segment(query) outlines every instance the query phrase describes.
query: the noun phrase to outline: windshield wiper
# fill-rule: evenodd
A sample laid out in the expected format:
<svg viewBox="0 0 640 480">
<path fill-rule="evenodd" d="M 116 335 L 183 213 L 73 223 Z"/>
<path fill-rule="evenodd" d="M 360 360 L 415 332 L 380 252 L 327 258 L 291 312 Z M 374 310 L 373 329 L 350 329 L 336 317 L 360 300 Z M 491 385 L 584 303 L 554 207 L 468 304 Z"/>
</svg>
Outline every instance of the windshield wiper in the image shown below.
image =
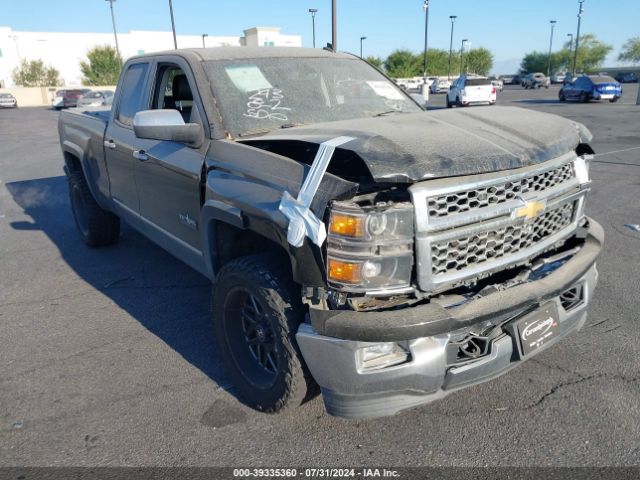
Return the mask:
<svg viewBox="0 0 640 480">
<path fill-rule="evenodd" d="M 306 124 L 300 123 L 286 123 L 280 126 L 281 129 L 285 129 L 303 126 Z"/>
<path fill-rule="evenodd" d="M 390 110 L 388 111 L 382 112 L 374 115 L 374 117 L 379 117 L 383 116 L 398 113 L 402 113 L 402 114 L 407 113 L 409 113 L 401 110 Z"/>
</svg>

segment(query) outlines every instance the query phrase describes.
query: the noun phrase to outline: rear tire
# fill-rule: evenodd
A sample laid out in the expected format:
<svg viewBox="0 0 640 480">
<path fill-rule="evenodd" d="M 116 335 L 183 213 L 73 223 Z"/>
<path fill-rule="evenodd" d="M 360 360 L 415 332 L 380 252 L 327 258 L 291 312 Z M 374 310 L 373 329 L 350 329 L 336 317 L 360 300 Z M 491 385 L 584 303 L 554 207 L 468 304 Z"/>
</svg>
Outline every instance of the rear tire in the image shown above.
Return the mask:
<svg viewBox="0 0 640 480">
<path fill-rule="evenodd" d="M 449 99 L 448 95 L 447 94 L 446 101 L 446 107 L 448 108 L 452 108 L 452 105 Z"/>
<path fill-rule="evenodd" d="M 612 103 L 616 103 L 619 99 L 619 97 L 614 97 L 614 98 L 609 100 L 611 104 Z"/>
<path fill-rule="evenodd" d="M 583 103 L 588 103 L 589 99 L 588 95 L 584 92 L 583 91 L 580 95 L 580 101 Z"/>
<path fill-rule="evenodd" d="M 563 92 L 561 90 L 559 93 L 559 101 L 562 102 L 566 102 L 566 98 Z"/>
<path fill-rule="evenodd" d="M 120 233 L 120 219 L 112 213 L 101 208 L 95 200 L 90 190 L 82 172 L 76 171 L 71 173 L 68 179 L 70 202 L 72 211 L 77 228 L 85 243 L 91 247 L 100 247 L 113 244 L 118 241 Z"/>
<path fill-rule="evenodd" d="M 239 398 L 254 409 L 269 413 L 276 413 L 301 404 L 308 395 L 317 391 L 317 387 L 307 370 L 297 345 L 295 334 L 305 315 L 298 288 L 293 282 L 287 265 L 276 256 L 270 255 L 253 255 L 236 259 L 226 264 L 217 275 L 213 290 L 213 315 L 216 337 L 226 370 L 229 374 Z"/>
</svg>

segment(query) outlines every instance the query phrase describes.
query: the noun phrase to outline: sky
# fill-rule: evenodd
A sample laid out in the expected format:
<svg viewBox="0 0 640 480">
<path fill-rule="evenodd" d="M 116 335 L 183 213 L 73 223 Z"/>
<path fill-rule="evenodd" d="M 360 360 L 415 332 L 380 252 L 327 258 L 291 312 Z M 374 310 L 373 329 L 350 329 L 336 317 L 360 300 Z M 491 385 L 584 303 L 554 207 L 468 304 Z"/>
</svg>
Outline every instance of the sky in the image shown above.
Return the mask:
<svg viewBox="0 0 640 480">
<path fill-rule="evenodd" d="M 494 53 L 494 71 L 500 73 L 514 72 L 524 54 L 533 50 L 548 51 L 551 20 L 556 20 L 555 46 L 568 40 L 567 33 L 576 33 L 578 0 L 429 0 L 429 47 L 448 50 L 451 25 L 449 15 L 457 15 L 454 30 L 453 48 L 459 48 L 463 38 L 469 39 L 473 47 L 486 47 Z M 312 28 L 309 8 L 319 9 L 316 17 L 317 45 L 323 45 L 331 40 L 331 0 L 172 0 L 177 34 L 241 35 L 243 30 L 256 26 L 280 26 L 283 34 L 300 34 L 305 47 L 312 44 Z M 424 21 L 423 0 L 338 0 L 338 49 L 359 53 L 361 36 L 366 36 L 363 54 L 385 57 L 394 49 L 405 48 L 418 52 L 424 49 Z M 108 2 L 103 0 L 63 0 L 56 3 L 40 0 L 2 0 L 0 25 L 26 31 L 111 32 L 112 28 Z M 637 0 L 585 0 L 581 33 L 594 33 L 601 40 L 615 48 L 606 63 L 612 65 L 625 41 L 640 34 L 640 7 Z M 118 31 L 143 30 L 171 30 L 168 0 L 117 0 L 114 4 Z"/>
</svg>

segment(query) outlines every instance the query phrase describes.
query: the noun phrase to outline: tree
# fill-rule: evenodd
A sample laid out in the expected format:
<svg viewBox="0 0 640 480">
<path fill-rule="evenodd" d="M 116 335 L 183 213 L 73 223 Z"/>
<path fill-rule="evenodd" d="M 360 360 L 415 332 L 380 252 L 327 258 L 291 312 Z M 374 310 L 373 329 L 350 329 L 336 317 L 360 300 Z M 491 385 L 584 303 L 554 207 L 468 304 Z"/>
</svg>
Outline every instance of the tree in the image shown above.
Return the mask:
<svg viewBox="0 0 640 480">
<path fill-rule="evenodd" d="M 367 56 L 365 59 L 368 63 L 378 68 L 379 69 L 383 69 L 384 65 L 384 60 L 379 57 L 373 56 Z"/>
<path fill-rule="evenodd" d="M 598 40 L 594 34 L 588 34 L 580 37 L 580 41 L 577 58 L 576 67 L 576 72 L 587 72 L 599 70 L 607 56 L 613 49 L 613 47 Z M 571 53 L 571 58 L 569 66 L 573 66 L 573 53 Z"/>
<path fill-rule="evenodd" d="M 540 72 L 547 73 L 549 54 L 537 51 L 528 53 L 523 59 L 520 67 L 522 73 L 533 73 Z M 565 69 L 568 69 L 571 63 L 569 60 L 570 54 L 569 49 L 551 53 L 551 73 Z"/>
<path fill-rule="evenodd" d="M 613 47 L 600 41 L 592 34 L 587 34 L 580 37 L 580 41 L 577 58 L 576 67 L 576 71 L 581 72 L 597 71 L 598 70 Z M 546 72 L 548 59 L 548 54 L 539 52 L 529 52 L 523 59 L 521 65 L 521 69 L 523 73 Z M 551 71 L 566 70 L 572 70 L 574 58 L 575 50 L 570 50 L 571 45 L 568 41 L 562 50 L 552 53 L 551 60 Z"/>
<path fill-rule="evenodd" d="M 446 76 L 448 72 L 449 51 L 438 49 L 429 49 L 427 53 L 427 72 L 429 76 Z M 459 68 L 459 56 L 454 54 L 452 57 L 452 73 Z"/>
<path fill-rule="evenodd" d="M 633 63 L 640 63 L 640 37 L 635 37 L 628 40 L 624 45 L 621 52 L 618 57 L 618 60 L 621 61 Z"/>
<path fill-rule="evenodd" d="M 389 76 L 396 78 L 408 78 L 422 75 L 422 64 L 418 56 L 408 50 L 396 50 L 388 56 L 385 62 L 385 68 Z"/>
<path fill-rule="evenodd" d="M 107 45 L 95 47 L 87 53 L 88 62 L 81 61 L 80 66 L 83 76 L 83 83 L 87 85 L 98 86 L 113 85 L 117 84 L 122 66 L 122 61 L 115 48 Z"/>
<path fill-rule="evenodd" d="M 475 48 L 477 49 L 472 49 L 463 56 L 464 71 L 484 76 L 488 75 L 493 65 L 493 56 L 491 52 L 485 48 Z"/>
<path fill-rule="evenodd" d="M 22 60 L 19 67 L 16 67 L 12 73 L 12 78 L 15 84 L 19 86 L 28 87 L 57 86 L 61 83 L 59 77 L 59 72 L 51 66 L 46 66 L 42 60 Z"/>
</svg>

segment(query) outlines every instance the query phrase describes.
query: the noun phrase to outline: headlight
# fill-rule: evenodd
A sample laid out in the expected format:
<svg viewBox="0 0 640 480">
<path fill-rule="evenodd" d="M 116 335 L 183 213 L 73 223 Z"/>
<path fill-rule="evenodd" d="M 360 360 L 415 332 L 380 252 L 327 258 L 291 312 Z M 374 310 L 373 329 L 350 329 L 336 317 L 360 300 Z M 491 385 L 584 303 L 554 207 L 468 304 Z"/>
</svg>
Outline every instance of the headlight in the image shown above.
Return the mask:
<svg viewBox="0 0 640 480">
<path fill-rule="evenodd" d="M 397 204 L 392 206 L 361 208 L 354 204 L 335 203 L 331 212 L 328 230 L 328 249 L 327 276 L 331 285 L 343 291 L 360 292 L 370 292 L 408 288 L 410 284 L 413 265 L 414 214 L 412 205 L 408 203 Z"/>
</svg>

